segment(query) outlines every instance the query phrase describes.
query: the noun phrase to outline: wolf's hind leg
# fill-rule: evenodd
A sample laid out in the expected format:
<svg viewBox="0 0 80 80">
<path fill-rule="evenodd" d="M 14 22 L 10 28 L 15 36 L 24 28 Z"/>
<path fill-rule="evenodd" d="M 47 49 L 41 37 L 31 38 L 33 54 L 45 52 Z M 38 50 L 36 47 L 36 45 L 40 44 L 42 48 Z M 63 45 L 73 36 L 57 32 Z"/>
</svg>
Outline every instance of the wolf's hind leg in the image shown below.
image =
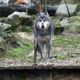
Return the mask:
<svg viewBox="0 0 80 80">
<path fill-rule="evenodd" d="M 49 40 L 47 43 L 46 41 L 46 46 L 47 58 L 50 59 L 51 58 L 50 54 L 50 50 L 51 46 Z"/>
</svg>

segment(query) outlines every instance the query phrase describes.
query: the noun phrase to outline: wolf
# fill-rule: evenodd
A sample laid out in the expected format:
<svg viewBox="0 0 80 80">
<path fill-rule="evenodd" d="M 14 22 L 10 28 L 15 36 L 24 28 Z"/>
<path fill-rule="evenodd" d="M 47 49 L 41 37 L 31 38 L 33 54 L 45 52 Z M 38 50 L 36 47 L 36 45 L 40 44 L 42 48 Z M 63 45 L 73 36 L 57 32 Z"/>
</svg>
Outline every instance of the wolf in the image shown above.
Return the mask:
<svg viewBox="0 0 80 80">
<path fill-rule="evenodd" d="M 51 19 L 48 13 L 46 12 L 42 12 L 44 11 L 38 13 L 34 22 L 33 30 L 34 34 L 34 63 L 38 62 L 36 61 L 37 59 L 37 52 L 41 53 L 40 54 L 40 61 L 43 61 L 43 56 L 44 46 L 46 48 L 47 58 L 48 59 L 49 59 L 51 58 L 50 54 L 51 40 L 52 35 L 54 30 L 54 26 L 52 24 Z"/>
</svg>

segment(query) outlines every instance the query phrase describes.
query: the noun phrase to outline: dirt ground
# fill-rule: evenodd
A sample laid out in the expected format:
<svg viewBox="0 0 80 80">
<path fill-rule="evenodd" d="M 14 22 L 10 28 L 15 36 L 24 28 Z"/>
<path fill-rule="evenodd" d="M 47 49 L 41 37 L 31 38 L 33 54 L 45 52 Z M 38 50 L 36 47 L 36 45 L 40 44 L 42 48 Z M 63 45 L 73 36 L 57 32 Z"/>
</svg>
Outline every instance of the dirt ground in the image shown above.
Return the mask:
<svg viewBox="0 0 80 80">
<path fill-rule="evenodd" d="M 47 57 L 46 55 L 46 51 L 44 51 L 45 53 L 43 54 L 44 58 L 43 62 L 41 64 L 40 60 L 40 56 L 38 53 L 37 61 L 37 65 L 41 65 L 45 66 L 49 65 L 58 66 L 63 66 L 61 67 L 66 66 L 80 66 L 80 48 L 79 50 L 80 46 L 80 35 L 78 34 L 68 33 L 64 33 L 60 35 L 54 35 L 52 39 L 51 47 L 51 51 L 50 53 L 53 58 L 48 62 L 46 58 Z M 34 52 L 32 47 L 32 50 L 27 54 L 26 48 L 25 50 L 24 48 L 24 53 L 20 53 L 19 50 L 17 54 L 16 52 L 17 55 L 10 56 L 9 53 L 7 57 L 7 53 L 4 58 L 4 56 L 0 58 L 0 67 L 4 67 L 4 68 L 8 67 L 12 67 L 13 65 L 13 67 L 20 66 L 32 66 L 34 64 L 33 61 L 33 56 Z M 30 45 L 33 45 L 33 41 L 32 38 L 34 38 L 30 36 L 32 44 Z M 16 53 L 11 53 L 14 54 Z"/>
</svg>

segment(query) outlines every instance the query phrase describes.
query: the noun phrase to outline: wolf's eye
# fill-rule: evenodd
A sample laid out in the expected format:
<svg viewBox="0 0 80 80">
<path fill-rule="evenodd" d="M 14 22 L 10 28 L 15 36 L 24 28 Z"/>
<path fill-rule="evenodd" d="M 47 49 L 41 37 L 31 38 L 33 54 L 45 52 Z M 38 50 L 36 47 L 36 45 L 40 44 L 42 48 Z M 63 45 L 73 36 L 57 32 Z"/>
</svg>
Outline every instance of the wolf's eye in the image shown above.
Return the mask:
<svg viewBox="0 0 80 80">
<path fill-rule="evenodd" d="M 46 20 L 47 19 L 44 19 L 44 23 Z"/>
<path fill-rule="evenodd" d="M 41 22 L 41 20 L 37 20 L 40 22 Z"/>
</svg>

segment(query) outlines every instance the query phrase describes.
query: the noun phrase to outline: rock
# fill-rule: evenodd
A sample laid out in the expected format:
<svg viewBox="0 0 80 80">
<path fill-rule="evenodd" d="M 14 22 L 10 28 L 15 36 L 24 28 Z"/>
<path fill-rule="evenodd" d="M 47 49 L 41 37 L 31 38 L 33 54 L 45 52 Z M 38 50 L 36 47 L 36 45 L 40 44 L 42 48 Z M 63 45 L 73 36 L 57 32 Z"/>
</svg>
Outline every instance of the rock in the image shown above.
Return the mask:
<svg viewBox="0 0 80 80">
<path fill-rule="evenodd" d="M 11 25 L 6 23 L 0 22 L 0 35 L 1 37 L 5 37 L 7 34 L 8 33 L 11 31 Z"/>
<path fill-rule="evenodd" d="M 7 22 L 7 17 L 0 17 L 0 22 L 7 23 L 6 20 Z"/>
<path fill-rule="evenodd" d="M 63 27 L 65 26 L 68 27 L 66 26 L 69 21 L 69 18 L 66 18 L 64 19 L 60 22 Z"/>
<path fill-rule="evenodd" d="M 9 2 L 7 3 L 12 4 L 13 2 L 13 4 L 17 1 L 15 0 L 9 0 Z"/>
<path fill-rule="evenodd" d="M 0 0 L 0 4 L 8 4 L 9 0 L 5 0 L 4 2 L 4 0 Z"/>
<path fill-rule="evenodd" d="M 61 26 L 63 26 L 66 32 L 79 33 L 80 33 L 80 17 L 78 16 L 74 16 L 70 18 L 66 18 L 64 19 L 60 22 L 61 24 Z"/>
<path fill-rule="evenodd" d="M 14 36 L 17 34 L 10 33 L 12 34 L 7 34 L 6 38 L 5 36 L 4 38 L 6 43 L 7 49 L 9 49 L 19 47 L 18 41 L 16 37 Z"/>
<path fill-rule="evenodd" d="M 65 4 L 61 4 L 58 8 L 56 12 L 57 17 L 58 16 L 60 16 L 65 17 L 63 16 L 68 16 L 68 14 L 67 9 Z M 76 15 L 76 12 L 77 14 L 79 7 L 78 9 L 78 4 L 68 4 L 67 3 L 70 14 L 70 16 Z"/>
<path fill-rule="evenodd" d="M 24 20 L 26 20 L 26 24 L 30 19 L 31 21 L 31 16 L 28 15 L 24 12 L 15 12 L 11 14 L 8 16 L 8 18 L 7 22 L 12 25 L 12 30 L 14 30 L 14 31 L 19 29 L 20 31 L 21 27 L 20 26 Z"/>
<path fill-rule="evenodd" d="M 52 19 L 52 22 L 55 27 L 54 35 L 55 34 L 56 35 L 60 35 L 62 32 L 63 34 L 64 28 L 61 24 L 59 20 L 56 19 Z"/>
<path fill-rule="evenodd" d="M 80 16 L 80 10 L 77 14 L 77 16 Z"/>
<path fill-rule="evenodd" d="M 14 33 L 8 34 L 4 39 L 6 43 L 7 49 L 11 49 L 14 48 L 19 47 L 30 42 L 32 43 L 33 39 L 33 36 L 29 34 L 28 34 L 25 32 L 16 32 Z"/>
<path fill-rule="evenodd" d="M 31 7 L 31 4 L 28 8 L 28 14 L 31 15 L 37 14 L 37 12 L 35 6 L 36 5 L 32 5 Z"/>
<path fill-rule="evenodd" d="M 18 46 L 17 39 L 14 37 L 16 36 L 10 33 L 11 31 L 11 25 L 6 23 L 0 22 L 0 53 L 2 50 L 2 52 L 7 50 L 9 48 L 14 48 Z"/>
<path fill-rule="evenodd" d="M 2 17 L 6 17 L 10 14 L 14 12 L 16 10 L 14 8 L 8 5 L 4 4 L 0 4 L 0 16 Z"/>
<path fill-rule="evenodd" d="M 20 12 L 26 12 L 27 8 L 27 5 L 25 4 L 17 4 L 16 6 L 15 4 L 15 9 Z"/>
<path fill-rule="evenodd" d="M 30 19 L 32 17 L 26 14 L 28 13 L 22 12 L 18 12 L 16 11 L 14 12 L 7 17 L 13 19 L 16 14 L 19 18 L 24 19 L 25 18 Z"/>
<path fill-rule="evenodd" d="M 11 25 L 6 23 L 0 22 L 0 32 L 9 30 L 11 27 Z"/>
<path fill-rule="evenodd" d="M 16 13 L 18 12 L 15 12 L 13 13 L 8 16 L 8 20 L 9 24 L 13 25 L 11 26 L 16 26 L 20 24 L 21 22 L 19 14 Z"/>
<path fill-rule="evenodd" d="M 6 37 L 5 38 L 7 49 L 8 51 L 14 48 L 16 49 L 17 48 L 21 48 L 24 49 L 22 47 L 28 46 L 29 49 L 32 45 L 33 47 L 32 43 L 33 39 L 32 35 L 30 35 L 25 32 L 17 32 L 15 33 L 10 34 Z M 26 51 L 26 48 L 25 49 Z M 22 51 L 22 50 L 21 49 L 21 51 Z M 24 54 L 24 51 L 23 52 Z"/>
<path fill-rule="evenodd" d="M 65 0 L 66 2 L 70 4 L 74 4 L 80 2 L 79 0 Z M 61 3 L 64 3 L 64 0 L 62 0 Z"/>
<path fill-rule="evenodd" d="M 53 5 L 55 6 L 49 5 L 47 5 L 47 10 L 50 16 L 54 16 L 59 5 Z"/>
<path fill-rule="evenodd" d="M 57 9 L 58 5 L 53 5 L 55 6 L 51 5 L 47 5 L 47 10 L 50 16 L 54 16 Z M 37 14 L 37 12 L 35 6 L 36 5 L 31 5 L 33 6 L 29 6 L 28 9 L 28 14 L 30 15 Z"/>
<path fill-rule="evenodd" d="M 18 33 L 14 33 L 14 35 L 16 39 L 20 46 L 23 46 L 21 45 L 25 44 L 29 42 L 32 42 L 33 38 L 33 37 L 25 32 L 16 32 Z"/>
</svg>

